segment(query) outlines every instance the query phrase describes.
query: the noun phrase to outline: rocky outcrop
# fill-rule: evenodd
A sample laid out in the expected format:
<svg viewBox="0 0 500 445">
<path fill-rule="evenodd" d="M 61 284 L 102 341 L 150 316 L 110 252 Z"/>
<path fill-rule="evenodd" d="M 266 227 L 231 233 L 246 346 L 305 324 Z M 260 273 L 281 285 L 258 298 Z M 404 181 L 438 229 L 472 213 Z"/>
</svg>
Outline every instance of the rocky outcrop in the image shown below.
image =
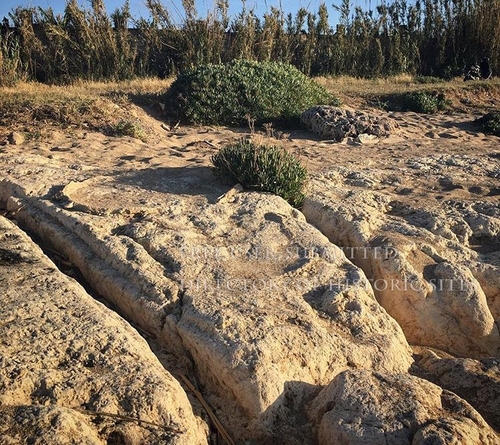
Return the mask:
<svg viewBox="0 0 500 445">
<path fill-rule="evenodd" d="M 443 388 L 451 391 L 469 402 L 484 418 L 493 428 L 500 432 L 500 420 L 498 408 L 500 404 L 500 358 L 489 358 L 478 360 L 464 358 L 442 357 L 427 348 L 419 348 L 416 355 L 416 363 L 412 370 L 413 373 L 433 382 Z"/>
<path fill-rule="evenodd" d="M 131 285 L 112 297 L 115 304 L 122 308 L 129 318 L 157 336 L 166 347 L 181 354 L 189 353 L 193 358 L 203 383 L 214 393 L 224 393 L 227 402 L 236 403 L 249 418 L 256 422 L 255 429 L 272 429 L 272 425 L 263 425 L 256 419 L 279 398 L 287 381 L 297 381 L 316 385 L 326 384 L 341 370 L 351 366 L 391 371 L 406 371 L 412 362 L 410 351 L 400 329 L 377 303 L 369 287 L 351 286 L 352 277 L 360 277 L 361 271 L 347 261 L 343 253 L 307 224 L 302 216 L 278 197 L 244 193 L 231 203 L 216 205 L 198 205 L 196 215 L 184 202 L 182 212 L 161 231 L 156 229 L 167 222 L 151 216 L 132 220 L 111 230 L 116 234 L 111 238 L 98 236 L 98 228 L 85 224 L 88 216 L 78 215 L 78 232 L 85 233 L 87 245 L 105 252 L 106 256 L 82 266 L 81 270 L 92 270 L 103 261 L 105 270 L 110 263 L 134 269 L 127 276 Z M 167 293 L 162 307 L 154 300 L 161 290 L 177 288 L 177 304 L 171 304 Z M 116 275 L 101 281 L 102 290 L 115 288 Z M 37 232 L 51 234 L 52 242 L 56 242 L 57 234 L 39 223 Z M 52 214 L 67 223 L 76 216 L 58 211 Z M 141 288 L 142 304 L 133 288 Z M 72 259 L 81 262 L 68 248 Z M 161 268 L 162 273 L 153 274 L 155 268 Z M 142 266 L 145 271 L 140 282 Z"/>
<path fill-rule="evenodd" d="M 377 303 L 369 287 L 352 286 L 353 278 L 364 275 L 348 261 L 340 250 L 307 224 L 302 215 L 276 196 L 245 193 L 230 203 L 203 209 L 204 221 L 197 230 L 190 230 L 209 252 L 209 257 L 196 253 L 197 244 L 185 237 L 174 261 L 180 265 L 178 275 L 185 280 L 183 313 L 178 323 L 179 333 L 198 364 L 204 363 L 213 374 L 233 391 L 246 411 L 254 418 L 269 407 L 280 395 L 286 381 L 299 381 L 311 384 L 325 384 L 343 368 L 351 366 L 384 369 L 404 368 L 411 362 L 405 341 L 396 325 Z M 220 233 L 207 234 L 202 225 L 215 223 L 225 231 L 224 244 L 220 244 Z M 151 252 L 171 243 L 165 235 L 151 237 Z M 386 353 L 382 356 L 379 349 L 381 343 Z M 379 345 L 374 348 L 374 337 Z M 246 327 L 251 319 L 251 328 Z"/>
<path fill-rule="evenodd" d="M 4 199 L 11 210 L 17 208 L 17 219 L 74 263 L 101 294 L 110 299 L 126 317 L 157 338 L 165 348 L 183 360 L 187 356 L 192 358 L 201 382 L 213 403 L 232 407 L 233 431 L 238 439 L 275 437 L 276 433 L 267 411 L 279 409 L 285 387 L 290 381 L 312 386 L 325 385 L 341 371 L 351 368 L 373 369 L 382 372 L 407 372 L 412 362 L 411 351 L 400 328 L 377 302 L 369 285 L 359 285 L 364 279 L 363 272 L 347 260 L 343 252 L 306 221 L 302 214 L 277 196 L 254 193 L 230 193 L 215 182 L 220 199 L 208 201 L 204 194 L 181 194 L 177 187 L 185 181 L 191 191 L 197 186 L 190 171 L 171 184 L 167 181 L 146 187 L 134 184 L 131 180 L 97 177 L 74 181 L 80 173 L 46 170 L 52 179 L 63 176 L 67 186 L 49 190 L 43 188 L 46 178 L 41 168 L 36 178 L 14 179 L 4 185 Z M 131 210 L 136 202 L 144 202 L 142 211 Z M 112 198 L 118 193 L 123 197 L 120 203 Z M 247 431 L 241 428 L 242 419 L 246 419 Z M 207 182 L 203 176 L 196 181 Z"/>
<path fill-rule="evenodd" d="M 386 195 L 366 190 L 348 190 L 323 178 L 312 181 L 310 197 L 303 204 L 303 211 L 309 221 L 321 230 L 333 243 L 342 246 L 348 257 L 364 270 L 380 303 L 399 323 L 410 343 L 431 346 L 465 357 L 477 358 L 500 355 L 500 342 L 498 313 L 500 264 L 493 251 L 481 252 L 471 248 L 472 240 L 494 240 L 498 235 L 500 209 L 492 204 L 464 203 L 456 206 L 452 203 L 440 208 L 428 209 L 415 208 L 391 199 Z"/>
<path fill-rule="evenodd" d="M 390 136 L 398 127 L 398 123 L 390 118 L 371 115 L 365 112 L 357 111 L 331 106 L 319 105 L 310 108 L 303 113 L 301 117 L 302 123 L 310 130 L 318 136 L 324 139 L 332 139 L 335 141 L 341 141 L 348 137 L 357 138 L 361 141 L 370 142 L 369 134 L 380 138 Z"/>
<path fill-rule="evenodd" d="M 336 425 L 344 414 L 331 412 L 336 400 L 359 406 L 354 385 L 341 383 L 348 375 L 360 381 L 359 394 L 372 392 L 391 408 L 373 410 L 373 420 L 358 416 L 363 425 L 382 425 L 392 435 L 395 421 L 404 423 L 404 416 L 417 419 L 407 428 L 416 437 L 439 437 L 447 424 L 456 438 L 475 437 L 493 443 L 492 432 L 479 415 L 458 398 L 453 399 L 436 387 L 407 374 L 413 363 L 412 352 L 400 327 L 374 297 L 384 301 L 373 279 L 379 273 L 399 272 L 398 266 L 415 269 L 416 280 L 428 280 L 426 264 L 413 259 L 430 258 L 442 267 L 441 274 L 459 273 L 471 280 L 478 277 L 457 260 L 466 250 L 457 243 L 441 248 L 427 232 L 392 214 L 390 201 L 375 192 L 356 193 L 333 189 L 323 182 L 310 181 L 314 193 L 304 207 L 307 217 L 322 229 L 323 234 L 280 197 L 225 188 L 214 180 L 206 167 L 122 169 L 106 175 L 92 167 L 73 168 L 55 160 L 48 162 L 40 156 L 21 154 L 14 160 L 0 157 L 9 175 L 0 185 L 0 203 L 14 214 L 21 225 L 39 236 L 42 243 L 63 254 L 124 317 L 154 337 L 177 364 L 190 367 L 200 383 L 199 388 L 238 443 L 307 444 L 325 443 L 342 433 Z M 440 310 L 453 310 L 437 321 L 457 319 L 471 307 L 474 314 L 464 316 L 463 327 L 448 323 L 431 332 L 430 340 L 443 333 L 448 346 L 483 354 L 495 348 L 494 319 L 489 311 L 490 292 L 482 282 L 469 299 L 450 305 L 455 294 L 424 295 Z M 432 312 L 423 302 L 409 325 L 418 333 Z M 361 443 L 364 426 L 345 443 Z M 45 411 L 39 415 L 48 420 L 68 413 Z M 112 407 L 127 399 L 128 393 L 109 402 Z M 364 175 L 349 175 L 349 180 L 365 183 Z M 481 277 L 495 289 L 491 276 L 483 271 Z M 84 413 L 78 411 L 73 422 L 78 425 Z M 354 246 L 370 248 L 368 256 Z M 20 411 L 33 404 L 20 401 Z M 106 332 L 96 320 L 94 330 Z M 472 318 L 480 327 L 468 327 Z M 61 394 L 73 394 L 65 385 Z M 331 390 L 348 385 L 349 391 Z M 404 254 L 393 260 L 395 250 Z M 112 358 L 121 354 L 111 348 Z M 385 232 L 393 244 L 381 237 Z M 6 416 L 17 416 L 11 409 Z M 385 392 L 392 397 L 386 403 Z"/>
<path fill-rule="evenodd" d="M 21 133 L 17 132 L 13 132 L 9 134 L 8 139 L 9 144 L 14 145 L 22 145 L 25 141 L 25 136 Z"/>
<path fill-rule="evenodd" d="M 13 223 L 0 216 L 0 287 L 1 291 L 0 332 L 0 443 L 104 444 L 108 443 L 153 444 L 207 444 L 205 429 L 194 415 L 190 404 L 181 386 L 161 365 L 144 340 L 128 323 L 89 296 L 81 286 L 61 273 L 33 242 Z"/>
<path fill-rule="evenodd" d="M 387 444 L 410 445 L 421 445 L 433 443 L 499 445 L 498 437 L 472 407 L 454 394 L 424 380 L 408 375 L 391 375 L 375 373 L 363 370 L 345 372 L 336 377 L 311 403 L 309 414 L 317 426 L 318 442 L 323 445 L 347 444 L 352 445 L 379 445 Z"/>
</svg>

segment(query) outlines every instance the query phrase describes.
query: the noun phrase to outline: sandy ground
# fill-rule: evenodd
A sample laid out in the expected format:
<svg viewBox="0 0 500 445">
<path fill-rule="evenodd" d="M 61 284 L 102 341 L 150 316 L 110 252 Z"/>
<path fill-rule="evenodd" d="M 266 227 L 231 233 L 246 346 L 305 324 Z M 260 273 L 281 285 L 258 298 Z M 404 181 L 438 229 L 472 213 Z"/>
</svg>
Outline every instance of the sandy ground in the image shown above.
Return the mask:
<svg viewBox="0 0 500 445">
<path fill-rule="evenodd" d="M 176 175 L 186 176 L 187 169 L 194 174 L 206 176 L 207 181 L 214 181 L 210 171 L 210 157 L 226 144 L 244 137 L 252 137 L 259 142 L 282 145 L 297 155 L 306 166 L 311 175 L 335 171 L 348 180 L 349 187 L 365 187 L 396 196 L 398 200 L 407 201 L 415 206 L 432 207 L 444 200 L 477 200 L 498 202 L 500 194 L 500 146 L 498 137 L 483 134 L 473 122 L 479 115 L 461 113 L 426 115 L 409 112 L 387 113 L 377 110 L 369 110 L 374 114 L 388 115 L 399 123 L 399 130 L 389 138 L 365 145 L 349 140 L 340 143 L 316 138 L 312 133 L 302 130 L 283 132 L 272 130 L 256 132 L 251 136 L 249 128 L 203 127 L 180 126 L 168 131 L 163 121 L 138 108 L 134 112 L 149 132 L 148 143 L 129 137 L 114 137 L 78 130 L 63 132 L 57 129 L 50 134 L 50 141 L 32 141 L 19 145 L 6 145 L 0 148 L 0 152 L 14 156 L 18 153 L 35 154 L 70 164 L 74 169 L 93 168 L 105 175 L 130 172 L 142 172 L 141 179 L 145 187 L 163 178 L 174 184 Z"/>
</svg>

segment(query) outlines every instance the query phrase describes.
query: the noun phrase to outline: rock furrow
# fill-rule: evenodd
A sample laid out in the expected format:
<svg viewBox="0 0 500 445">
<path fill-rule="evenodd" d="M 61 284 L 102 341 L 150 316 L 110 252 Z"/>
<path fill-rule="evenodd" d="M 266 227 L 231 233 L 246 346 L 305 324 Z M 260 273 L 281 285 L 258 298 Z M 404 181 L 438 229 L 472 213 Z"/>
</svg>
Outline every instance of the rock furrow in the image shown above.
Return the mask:
<svg viewBox="0 0 500 445">
<path fill-rule="evenodd" d="M 201 214 L 197 204 L 187 209 L 170 230 L 152 231 L 147 242 L 150 255 L 139 243 L 145 243 L 144 236 L 134 242 L 133 233 L 147 233 L 137 227 L 163 223 L 150 218 L 130 221 L 130 234 L 112 236 L 116 223 L 110 218 L 105 226 L 106 218 L 57 208 L 55 204 L 31 197 L 19 196 L 17 218 L 31 230 L 47 240 L 79 267 L 98 292 L 112 301 L 127 318 L 155 335 L 168 351 L 192 356 L 201 380 L 209 392 L 240 408 L 248 424 L 248 432 L 237 432 L 254 438 L 273 434 L 273 425 L 265 423 L 269 416 L 262 415 L 272 406 L 275 411 L 286 383 L 296 381 L 303 385 L 325 385 L 339 372 L 350 367 L 362 367 L 387 372 L 405 372 L 412 363 L 411 352 L 399 327 L 378 304 L 369 288 L 352 285 L 350 276 L 364 275 L 342 253 L 280 198 L 269 195 L 241 194 L 230 203 L 206 205 Z M 153 296 L 160 295 L 166 285 L 183 292 L 182 312 L 178 303 L 178 290 L 173 303 L 166 295 L 164 305 L 144 292 L 151 287 Z M 168 252 L 169 261 L 178 265 L 177 270 L 167 271 L 159 264 L 155 275 L 151 273 L 152 256 L 161 257 L 162 253 Z M 137 251 L 143 249 L 143 255 L 127 256 L 130 250 L 116 247 L 116 238 Z M 122 274 L 130 262 L 132 267 L 145 273 Z M 217 233 L 222 227 L 226 233 L 225 237 Z"/>
<path fill-rule="evenodd" d="M 428 218 L 421 219 L 422 213 L 417 209 L 407 209 L 409 217 L 402 219 L 394 215 L 392 202 L 383 195 L 366 191 L 350 191 L 314 181 L 314 193 L 304 202 L 303 211 L 310 223 L 317 227 L 334 243 L 352 252 L 351 258 L 366 274 L 378 300 L 391 316 L 398 321 L 410 343 L 435 347 L 463 357 L 479 358 L 500 355 L 500 341 L 498 312 L 500 283 L 500 264 L 490 255 L 491 263 L 485 262 L 485 258 L 466 245 L 434 233 L 426 227 Z M 450 220 L 450 215 L 438 215 L 438 222 L 442 226 L 461 222 L 459 215 Z"/>
<path fill-rule="evenodd" d="M 11 222 L 0 216 L 0 242 L 3 250 L 0 258 L 0 443 L 106 444 L 110 442 L 156 444 L 207 444 L 206 433 L 200 420 L 195 417 L 185 393 L 177 381 L 164 369 L 143 338 L 121 318 L 88 295 L 78 283 L 62 274 L 24 232 Z"/>
</svg>

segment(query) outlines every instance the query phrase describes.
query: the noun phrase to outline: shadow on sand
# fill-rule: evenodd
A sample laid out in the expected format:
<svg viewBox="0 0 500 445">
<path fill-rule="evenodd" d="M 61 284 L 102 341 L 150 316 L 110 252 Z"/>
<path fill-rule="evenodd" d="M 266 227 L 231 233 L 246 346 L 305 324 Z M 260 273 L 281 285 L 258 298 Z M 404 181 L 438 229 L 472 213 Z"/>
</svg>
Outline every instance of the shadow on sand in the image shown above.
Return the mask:
<svg viewBox="0 0 500 445">
<path fill-rule="evenodd" d="M 188 167 L 167 167 L 149 168 L 121 173 L 116 178 L 116 183 L 128 185 L 138 186 L 144 189 L 167 194 L 178 195 L 203 196 L 211 203 L 215 203 L 219 197 L 228 191 L 232 187 L 223 184 L 214 176 L 210 167 L 202 166 L 190 166 Z"/>
</svg>

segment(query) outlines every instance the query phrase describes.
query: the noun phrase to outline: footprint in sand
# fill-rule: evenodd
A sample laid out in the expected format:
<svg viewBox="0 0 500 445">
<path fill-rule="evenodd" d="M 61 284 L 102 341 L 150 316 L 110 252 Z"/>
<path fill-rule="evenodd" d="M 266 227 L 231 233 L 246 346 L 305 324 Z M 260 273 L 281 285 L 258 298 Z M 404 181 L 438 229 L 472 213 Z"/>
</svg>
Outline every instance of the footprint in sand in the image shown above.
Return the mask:
<svg viewBox="0 0 500 445">
<path fill-rule="evenodd" d="M 468 191 L 473 194 L 480 195 L 481 195 L 483 191 L 482 187 L 478 186 L 472 186 L 468 188 Z"/>
<path fill-rule="evenodd" d="M 50 151 L 55 152 L 68 152 L 72 151 L 70 147 L 63 147 L 55 146 L 50 149 Z"/>
<path fill-rule="evenodd" d="M 178 151 L 174 149 L 172 149 L 171 148 L 170 153 L 172 156 L 181 157 L 181 158 L 185 157 L 184 153 Z"/>
</svg>

